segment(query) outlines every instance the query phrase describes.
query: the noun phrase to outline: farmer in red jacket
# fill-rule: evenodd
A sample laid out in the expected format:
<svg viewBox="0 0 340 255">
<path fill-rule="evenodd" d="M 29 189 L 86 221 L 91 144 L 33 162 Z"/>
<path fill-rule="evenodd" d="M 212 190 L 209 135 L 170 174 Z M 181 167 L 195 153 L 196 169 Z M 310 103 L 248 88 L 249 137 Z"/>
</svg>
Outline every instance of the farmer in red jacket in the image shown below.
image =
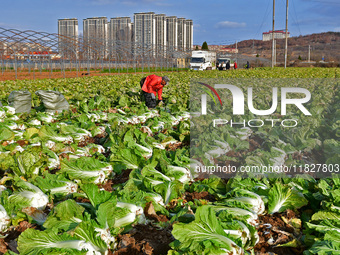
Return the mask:
<svg viewBox="0 0 340 255">
<path fill-rule="evenodd" d="M 161 104 L 162 102 L 162 93 L 163 87 L 171 80 L 166 76 L 161 77 L 159 76 L 153 75 L 149 75 L 141 80 L 140 82 L 141 88 L 142 89 L 146 104 L 146 106 L 150 108 L 154 108 L 157 104 L 156 99 L 157 93 L 158 95 L 158 99 Z"/>
</svg>

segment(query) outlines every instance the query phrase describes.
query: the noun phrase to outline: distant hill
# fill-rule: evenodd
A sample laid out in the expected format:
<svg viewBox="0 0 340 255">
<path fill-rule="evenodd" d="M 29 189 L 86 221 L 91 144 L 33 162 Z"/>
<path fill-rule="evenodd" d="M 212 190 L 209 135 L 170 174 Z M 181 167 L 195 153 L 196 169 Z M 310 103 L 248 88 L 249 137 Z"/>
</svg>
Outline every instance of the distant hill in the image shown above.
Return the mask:
<svg viewBox="0 0 340 255">
<path fill-rule="evenodd" d="M 288 59 L 290 62 L 298 60 L 300 55 L 302 61 L 308 60 L 308 49 L 310 44 L 311 50 L 311 61 L 321 61 L 323 56 L 325 62 L 333 62 L 340 63 L 340 32 L 328 32 L 324 33 L 320 33 L 288 38 Z M 237 47 L 239 51 L 239 54 L 255 57 L 257 55 L 262 58 L 271 59 L 272 45 L 272 41 L 252 40 L 245 40 L 237 43 Z M 276 40 L 277 62 L 284 62 L 284 57 L 285 39 Z M 226 46 L 232 48 L 236 48 L 235 44 Z"/>
</svg>

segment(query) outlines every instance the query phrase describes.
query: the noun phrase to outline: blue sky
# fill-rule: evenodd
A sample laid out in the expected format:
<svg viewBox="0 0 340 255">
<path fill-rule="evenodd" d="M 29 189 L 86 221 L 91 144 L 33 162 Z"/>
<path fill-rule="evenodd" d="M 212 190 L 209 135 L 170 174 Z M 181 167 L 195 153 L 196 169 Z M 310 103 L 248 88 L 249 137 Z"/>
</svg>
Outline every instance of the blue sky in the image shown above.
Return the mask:
<svg viewBox="0 0 340 255">
<path fill-rule="evenodd" d="M 1 13 L 0 18 L 0 28 L 14 28 L 20 30 L 32 30 L 53 33 L 57 33 L 57 20 L 61 18 L 78 18 L 80 33 L 82 29 L 82 22 L 83 18 L 106 16 L 109 20 L 111 17 L 128 16 L 133 17 L 133 13 L 152 11 L 156 13 L 163 13 L 169 16 L 174 16 L 192 19 L 194 24 L 194 44 L 201 44 L 206 41 L 210 44 L 228 44 L 247 39 L 262 39 L 262 32 L 272 30 L 272 10 L 273 0 L 215 0 L 211 1 L 205 0 L 143 0 L 137 1 L 125 0 L 13 0 L 0 0 Z M 289 0 L 289 30 L 292 36 L 296 36 L 322 32 L 333 31 L 340 32 L 340 0 Z M 286 0 L 276 0 L 276 29 L 285 29 L 285 8 Z"/>
</svg>

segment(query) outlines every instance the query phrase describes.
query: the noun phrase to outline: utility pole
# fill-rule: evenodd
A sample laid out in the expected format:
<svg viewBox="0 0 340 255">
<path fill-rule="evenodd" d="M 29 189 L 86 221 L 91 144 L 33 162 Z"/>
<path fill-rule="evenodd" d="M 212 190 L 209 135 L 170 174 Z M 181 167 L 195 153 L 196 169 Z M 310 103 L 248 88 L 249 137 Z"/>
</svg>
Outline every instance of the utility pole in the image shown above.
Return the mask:
<svg viewBox="0 0 340 255">
<path fill-rule="evenodd" d="M 290 0 L 286 0 L 286 24 L 285 39 L 285 57 L 284 68 L 288 67 L 287 66 L 287 62 L 288 48 L 288 1 Z"/>
<path fill-rule="evenodd" d="M 311 48 L 309 44 L 308 57 L 308 62 L 310 62 L 310 54 Z"/>
<path fill-rule="evenodd" d="M 274 67 L 276 65 L 277 61 L 277 53 L 276 55 L 277 51 L 277 43 L 276 45 L 277 41 L 275 39 L 274 42 Z"/>
<path fill-rule="evenodd" d="M 274 49 L 275 37 L 274 39 L 275 32 L 274 34 L 275 28 L 275 0 L 273 0 L 273 19 L 272 34 L 272 69 L 274 66 L 274 53 L 275 55 Z"/>
<path fill-rule="evenodd" d="M 254 55 L 254 39 L 253 39 L 252 52 Z"/>
<path fill-rule="evenodd" d="M 236 47 L 236 62 L 238 62 L 237 56 L 238 56 L 237 43 L 237 39 L 235 43 Z"/>
</svg>

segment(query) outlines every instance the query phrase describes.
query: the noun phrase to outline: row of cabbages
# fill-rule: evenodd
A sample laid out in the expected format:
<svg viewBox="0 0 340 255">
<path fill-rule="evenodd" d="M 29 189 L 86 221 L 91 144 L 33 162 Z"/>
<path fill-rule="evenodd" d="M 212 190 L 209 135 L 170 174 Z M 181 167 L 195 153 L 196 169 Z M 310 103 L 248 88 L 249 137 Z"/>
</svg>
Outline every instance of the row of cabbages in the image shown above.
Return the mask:
<svg viewBox="0 0 340 255">
<path fill-rule="evenodd" d="M 11 221 L 14 224 L 22 219 L 23 215 L 30 220 L 39 225 L 43 231 L 31 229 L 27 230 L 20 235 L 18 241 L 18 251 L 22 254 L 29 254 L 32 252 L 42 252 L 52 248 L 68 249 L 68 252 L 85 250 L 85 254 L 105 254 L 109 249 L 114 249 L 116 245 L 115 235 L 119 233 L 121 229 L 135 222 L 144 224 L 146 220 L 143 212 L 143 208 L 132 203 L 118 202 L 114 194 L 101 190 L 94 184 L 83 184 L 79 190 L 75 183 L 47 174 L 45 178 L 39 177 L 35 179 L 35 183 L 44 188 L 46 194 L 39 188 L 31 183 L 15 178 L 14 183 L 14 188 L 18 188 L 13 193 L 7 189 L 3 190 L 1 196 L 1 202 L 5 204 L 0 206 L 0 232 L 6 235 L 8 229 L 11 229 Z M 77 200 L 70 199 L 57 202 L 52 206 L 53 200 L 55 201 L 57 196 L 67 198 L 70 193 L 78 192 L 79 198 L 86 198 L 91 202 L 76 202 Z M 50 189 L 45 185 L 48 182 L 53 182 L 62 186 Z M 52 202 L 49 196 L 52 196 Z"/>
<path fill-rule="evenodd" d="M 63 177 L 46 173 L 43 178 L 38 176 L 33 182 L 36 186 L 14 176 L 14 187 L 20 187 L 20 191 L 12 192 L 3 187 L 1 197 L 3 202 L 9 212 L 14 208 L 19 209 L 35 222 L 43 227 L 45 231 L 33 230 L 26 230 L 18 239 L 18 249 L 23 254 L 45 250 L 52 247 L 57 248 L 86 250 L 88 254 L 105 254 L 109 248 L 114 249 L 116 245 L 115 236 L 125 227 L 133 223 L 143 224 L 147 222 L 143 213 L 143 208 L 147 202 L 152 202 L 157 211 L 164 213 L 165 206 L 175 199 L 180 196 L 181 185 L 189 184 L 192 180 L 189 173 L 179 167 L 168 167 L 169 172 L 156 170 L 153 163 L 142 169 L 135 169 L 121 192 L 109 192 L 99 189 L 97 185 L 79 183 L 80 187 L 76 184 Z M 268 204 L 268 213 L 282 212 L 287 209 L 296 209 L 308 203 L 301 193 L 292 186 L 276 183 L 272 185 L 263 181 L 247 185 L 235 181 L 231 184 L 228 192 L 214 193 L 217 201 L 204 205 L 190 204 L 197 208 L 192 221 L 193 212 L 188 203 L 178 211 L 170 212 L 171 221 L 175 222 L 172 233 L 182 245 L 174 247 L 170 254 L 176 254 L 175 250 L 193 251 L 194 247 L 200 246 L 202 250 L 210 242 L 214 244 L 210 254 L 242 254 L 259 242 L 256 227 L 258 223 L 258 215 L 266 213 L 264 199 Z M 2 233 L 10 225 L 10 221 L 18 221 L 19 213 L 8 213 L 2 207 Z M 193 182 L 191 189 L 206 187 L 213 182 L 222 182 L 217 179 L 212 179 L 204 182 Z M 53 210 L 47 215 L 45 206 L 51 206 L 47 193 L 51 195 L 54 201 L 62 201 L 54 204 Z M 221 183 L 210 187 L 221 189 Z M 74 199 L 63 200 L 66 196 Z M 33 246 L 39 240 L 45 240 Z M 52 188 L 53 185 L 60 185 L 56 188 Z"/>
<path fill-rule="evenodd" d="M 187 117 L 174 117 L 169 114 L 169 119 L 167 123 L 154 120 L 150 123 L 145 123 L 150 119 L 159 117 L 158 111 L 147 112 L 140 116 L 127 116 L 123 110 L 111 114 L 94 112 L 79 115 L 73 121 L 63 115 L 56 115 L 52 113 L 38 112 L 23 120 L 11 106 L 0 107 L 0 171 L 3 175 L 0 196 L 0 232 L 5 236 L 19 221 L 27 219 L 41 226 L 39 230 L 29 229 L 22 233 L 17 241 L 20 254 L 28 254 L 32 252 L 42 252 L 52 248 L 66 249 L 73 254 L 79 253 L 96 254 L 103 254 L 116 246 L 115 236 L 127 226 L 137 222 L 145 223 L 143 208 L 138 203 L 149 200 L 164 205 L 162 196 L 154 192 L 143 192 L 139 193 L 146 199 L 135 198 L 127 192 L 121 194 L 111 193 L 100 189 L 94 184 L 103 183 L 115 176 L 113 166 L 118 165 L 124 168 L 140 168 L 152 155 L 154 150 L 163 151 L 168 144 L 178 142 L 173 137 L 163 134 L 160 141 L 153 137 L 153 132 L 160 131 L 166 126 L 172 126 L 174 121 L 176 125 Z M 134 132 L 127 132 L 124 136 L 125 140 L 120 144 L 115 144 L 116 138 L 121 139 L 112 129 L 112 125 L 132 127 Z M 177 178 L 184 181 L 189 177 L 180 177 L 186 175 L 190 176 L 190 172 L 185 168 L 177 167 Z M 130 154 L 126 150 L 137 151 L 136 161 L 129 159 Z M 100 144 L 96 144 L 91 138 L 104 139 Z M 120 151 L 121 155 L 111 153 L 113 148 Z M 144 140 L 149 136 L 149 144 Z M 135 135 L 141 136 L 138 142 Z M 104 153 L 110 155 L 105 158 Z M 84 142 L 84 146 L 79 145 Z"/>
<path fill-rule="evenodd" d="M 204 245 L 211 242 L 212 246 L 210 254 L 242 254 L 255 245 L 258 240 L 256 229 L 258 215 L 265 212 L 264 198 L 278 197 L 268 204 L 268 213 L 280 212 L 292 206 L 292 198 L 305 202 L 303 196 L 297 191 L 285 186 L 257 185 L 261 188 L 231 188 L 221 195 L 214 194 L 217 201 L 207 205 L 193 204 L 184 204 L 174 209 L 169 208 L 170 203 L 180 198 L 195 185 L 199 186 L 204 184 L 194 180 L 189 168 L 190 160 L 187 146 L 173 151 L 165 150 L 171 144 L 179 144 L 183 141 L 187 141 L 190 134 L 189 115 L 184 112 L 174 116 L 162 109 L 145 112 L 141 117 L 126 113 L 121 109 L 115 113 L 94 112 L 60 115 L 37 112 L 22 120 L 18 114 L 14 114 L 13 107 L 0 107 L 1 120 L 0 127 L 0 170 L 4 177 L 1 179 L 0 210 L 0 231 L 5 237 L 21 220 L 28 220 L 39 225 L 38 229 L 28 229 L 21 234 L 17 241 L 20 254 L 45 253 L 52 250 L 69 254 L 104 254 L 117 247 L 117 234 L 127 231 L 137 223 L 143 224 L 147 222 L 143 209 L 148 202 L 153 204 L 156 212 L 168 216 L 174 224 L 172 233 L 178 242 L 173 244 L 169 254 L 180 252 L 193 252 L 196 246 L 196 255 L 208 248 Z M 109 192 L 99 188 L 121 172 L 133 169 L 127 182 L 113 186 L 113 191 Z M 268 191 L 267 195 L 258 195 L 257 191 L 262 189 Z"/>
<path fill-rule="evenodd" d="M 194 182 L 190 186 L 189 191 L 208 191 L 214 195 L 216 202 L 201 202 L 195 209 L 195 215 L 190 215 L 193 204 L 184 206 L 181 211 L 177 213 L 176 219 L 182 222 L 174 224 L 172 233 L 176 240 L 172 245 L 173 250 L 167 254 L 203 254 L 197 251 L 204 251 L 204 254 L 244 254 L 253 253 L 253 247 L 258 243 L 259 239 L 257 232 L 257 228 L 260 223 L 259 219 L 259 215 L 281 213 L 288 209 L 296 210 L 309 203 L 302 193 L 301 187 L 297 188 L 297 184 L 300 180 L 293 180 L 289 183 L 284 183 L 278 179 L 270 181 L 265 178 L 261 179 L 241 178 L 232 179 L 226 184 L 220 178 L 212 178 Z M 262 224 L 261 227 L 267 228 L 267 235 L 270 235 L 272 224 Z M 273 244 L 277 241 L 273 235 L 268 241 L 269 246 Z M 300 231 L 301 226 L 296 226 L 296 231 Z M 286 224 L 293 224 L 288 219 Z M 188 222 L 191 216 L 190 224 Z"/>
</svg>

